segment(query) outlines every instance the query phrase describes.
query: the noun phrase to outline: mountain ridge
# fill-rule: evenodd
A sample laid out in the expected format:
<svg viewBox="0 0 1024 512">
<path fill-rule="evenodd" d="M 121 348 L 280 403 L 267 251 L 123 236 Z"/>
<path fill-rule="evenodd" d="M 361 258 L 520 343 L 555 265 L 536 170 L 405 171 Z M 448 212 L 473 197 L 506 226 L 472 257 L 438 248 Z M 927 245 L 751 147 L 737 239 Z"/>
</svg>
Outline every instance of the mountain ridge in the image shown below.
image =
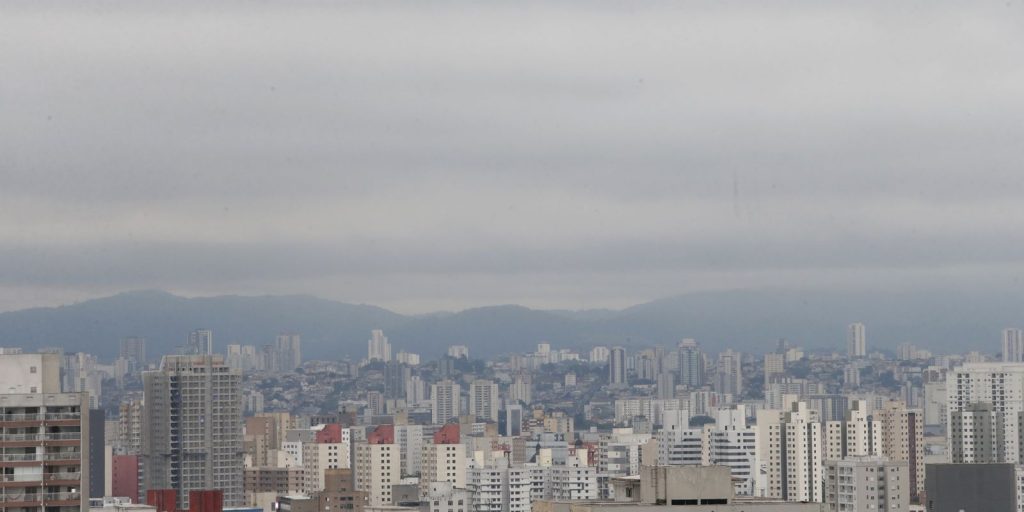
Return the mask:
<svg viewBox="0 0 1024 512">
<path fill-rule="evenodd" d="M 450 344 L 466 344 L 474 357 L 488 357 L 503 353 L 532 351 L 538 342 L 548 341 L 556 348 L 585 349 L 593 345 L 672 346 L 683 338 L 696 338 L 710 353 L 730 347 L 763 354 L 781 337 L 809 348 L 843 351 L 845 325 L 858 320 L 868 324 L 869 349 L 893 350 L 899 342 L 912 342 L 923 348 L 961 350 L 970 345 L 995 352 L 1001 328 L 1024 324 L 1016 305 L 1024 302 L 1022 291 L 960 290 L 914 292 L 828 291 L 772 289 L 753 289 L 690 293 L 652 301 L 617 310 L 543 310 L 512 304 L 475 307 L 456 312 L 404 315 L 374 305 L 346 303 L 307 295 L 228 295 L 186 298 L 159 290 L 136 290 L 60 306 L 31 308 L 0 313 L 0 344 L 32 350 L 47 347 L 63 347 L 67 352 L 86 351 L 108 360 L 116 357 L 120 338 L 140 335 L 149 339 L 149 354 L 174 353 L 193 328 L 212 328 L 216 350 L 222 351 L 228 343 L 263 345 L 272 342 L 278 332 L 297 332 L 303 336 L 303 352 L 306 359 L 362 358 L 364 354 L 371 329 L 385 329 L 396 353 L 401 350 L 419 353 L 427 360 L 440 356 Z"/>
</svg>

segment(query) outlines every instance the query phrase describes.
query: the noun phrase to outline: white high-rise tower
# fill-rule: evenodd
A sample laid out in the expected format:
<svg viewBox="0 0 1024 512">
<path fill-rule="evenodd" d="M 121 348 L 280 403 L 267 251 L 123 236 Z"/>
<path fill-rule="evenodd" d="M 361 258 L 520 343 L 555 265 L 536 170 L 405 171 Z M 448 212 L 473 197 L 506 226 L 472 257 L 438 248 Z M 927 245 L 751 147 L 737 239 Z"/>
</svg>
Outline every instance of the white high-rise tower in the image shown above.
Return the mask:
<svg viewBox="0 0 1024 512">
<path fill-rule="evenodd" d="M 1024 331 L 1016 328 L 1007 328 L 1002 331 L 1002 357 L 1004 362 L 1024 362 Z"/>
<path fill-rule="evenodd" d="M 847 350 L 850 357 L 866 357 L 866 340 L 865 325 L 859 322 L 850 324 L 847 331 Z"/>
<path fill-rule="evenodd" d="M 378 329 L 371 332 L 371 337 L 368 341 L 368 360 L 372 361 L 376 360 L 386 362 L 391 361 L 391 346 L 383 331 Z"/>
</svg>

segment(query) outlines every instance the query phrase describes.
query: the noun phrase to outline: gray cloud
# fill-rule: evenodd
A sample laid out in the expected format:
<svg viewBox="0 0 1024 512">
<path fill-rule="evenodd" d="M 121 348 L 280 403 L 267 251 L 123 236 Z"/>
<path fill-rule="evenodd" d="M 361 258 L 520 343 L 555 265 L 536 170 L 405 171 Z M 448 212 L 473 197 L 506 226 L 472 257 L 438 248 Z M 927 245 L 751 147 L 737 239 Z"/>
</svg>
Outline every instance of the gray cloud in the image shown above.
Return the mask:
<svg viewBox="0 0 1024 512">
<path fill-rule="evenodd" d="M 998 282 L 1024 268 L 1020 241 L 1024 107 L 1024 8 L 1018 3 L 867 3 L 843 6 L 798 1 L 786 4 L 569 2 L 502 5 L 457 2 L 256 4 L 12 3 L 0 10 L 0 308 L 73 299 L 129 288 L 156 287 L 195 293 L 303 292 L 420 310 L 502 301 L 565 307 L 615 305 L 695 289 L 770 285 L 849 286 L 868 280 L 914 287 L 945 277 Z"/>
</svg>

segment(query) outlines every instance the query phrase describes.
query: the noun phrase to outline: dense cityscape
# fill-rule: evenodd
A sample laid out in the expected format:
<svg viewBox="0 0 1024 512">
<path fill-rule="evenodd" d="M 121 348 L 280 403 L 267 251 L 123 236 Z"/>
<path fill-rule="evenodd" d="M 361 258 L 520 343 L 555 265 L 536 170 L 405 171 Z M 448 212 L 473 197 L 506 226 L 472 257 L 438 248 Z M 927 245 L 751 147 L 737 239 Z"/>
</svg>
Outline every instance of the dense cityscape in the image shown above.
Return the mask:
<svg viewBox="0 0 1024 512">
<path fill-rule="evenodd" d="M 477 0 L 0 0 L 0 512 L 1024 512 L 1024 93 L 1024 0 L 895 2 L 604 0 L 481 1 Z"/>
<path fill-rule="evenodd" d="M 453 345 L 436 357 L 393 346 L 381 329 L 368 334 L 366 357 L 357 361 L 305 361 L 300 333 L 281 334 L 264 346 L 228 344 L 216 354 L 213 331 L 198 329 L 187 335 L 177 354 L 150 354 L 144 337 L 124 337 L 117 360 L 104 362 L 89 354 L 2 349 L 4 503 L 6 510 L 308 510 L 472 512 L 646 511 L 657 506 L 686 506 L 686 511 L 872 511 L 947 510 L 947 504 L 986 503 L 990 510 L 1011 510 L 1024 490 L 1024 330 L 1005 329 L 999 352 L 938 355 L 906 343 L 893 354 L 872 350 L 864 323 L 849 324 L 845 352 L 809 353 L 783 339 L 762 355 L 725 350 L 713 355 L 693 339 L 647 348 L 597 346 L 575 350 L 540 341 L 533 351 L 484 360 L 474 358 L 471 345 Z"/>
</svg>

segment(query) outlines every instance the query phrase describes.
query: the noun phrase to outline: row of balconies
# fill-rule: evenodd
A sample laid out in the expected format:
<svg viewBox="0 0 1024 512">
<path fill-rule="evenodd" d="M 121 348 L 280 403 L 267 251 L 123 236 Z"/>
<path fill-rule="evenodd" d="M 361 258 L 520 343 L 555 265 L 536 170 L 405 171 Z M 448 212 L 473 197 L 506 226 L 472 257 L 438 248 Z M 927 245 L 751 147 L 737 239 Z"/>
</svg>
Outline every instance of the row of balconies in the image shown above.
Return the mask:
<svg viewBox="0 0 1024 512">
<path fill-rule="evenodd" d="M 81 414 L 77 412 L 53 412 L 51 413 L 26 413 L 6 414 L 0 415 L 0 422 L 27 421 L 65 420 L 76 420 L 81 418 Z"/>
<path fill-rule="evenodd" d="M 41 473 L 19 474 L 3 474 L 1 479 L 5 482 L 25 482 L 62 481 L 72 481 L 81 480 L 81 472 L 55 472 L 53 473 Z"/>
<path fill-rule="evenodd" d="M 77 440 L 81 440 L 81 432 L 58 432 L 54 433 L 40 433 L 18 434 L 0 434 L 0 442 L 29 441 L 52 441 Z"/>
<path fill-rule="evenodd" d="M 81 460 L 81 452 L 77 451 L 66 452 L 36 453 L 25 453 L 3 454 L 0 459 L 5 462 L 25 462 L 48 461 L 56 461 Z"/>
<path fill-rule="evenodd" d="M 20 502 L 73 501 L 81 500 L 81 493 L 63 492 L 56 493 L 28 493 L 6 494 L 0 494 L 0 502 Z"/>
</svg>

